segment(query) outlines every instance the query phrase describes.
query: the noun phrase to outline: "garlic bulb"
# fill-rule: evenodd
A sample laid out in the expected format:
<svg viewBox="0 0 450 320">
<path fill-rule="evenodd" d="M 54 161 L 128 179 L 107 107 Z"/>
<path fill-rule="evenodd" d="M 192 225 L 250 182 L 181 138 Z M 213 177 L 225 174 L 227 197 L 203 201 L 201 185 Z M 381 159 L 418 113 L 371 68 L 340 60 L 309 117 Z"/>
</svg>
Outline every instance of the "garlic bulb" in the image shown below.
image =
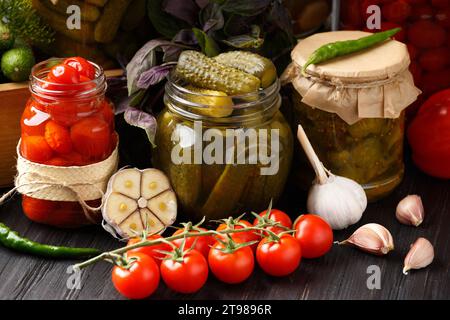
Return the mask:
<svg viewBox="0 0 450 320">
<path fill-rule="evenodd" d="M 121 237 L 126 238 L 140 236 L 145 229 L 150 234 L 164 231 L 166 227 L 170 225 L 175 221 L 177 214 L 177 202 L 175 193 L 172 189 L 168 179 L 163 172 L 153 168 L 149 169 L 141 170 L 134 168 L 127 168 L 119 171 L 112 176 L 109 181 L 102 212 L 105 223 L 103 225 L 105 229 L 114 235 L 117 234 Z"/>
<path fill-rule="evenodd" d="M 398 220 L 400 222 L 407 225 L 419 226 L 422 222 L 424 218 L 424 208 L 420 197 L 416 195 L 409 195 L 399 202 L 396 209 L 396 217 Z"/>
<path fill-rule="evenodd" d="M 326 220 L 334 230 L 340 230 L 358 222 L 361 218 L 367 206 L 367 197 L 362 187 L 356 182 L 350 179 L 332 174 L 324 168 L 312 147 L 301 125 L 298 125 L 298 138 L 304 150 L 316 173 L 316 178 L 308 194 L 307 207 L 309 212 L 320 216 Z"/>
<path fill-rule="evenodd" d="M 403 272 L 405 275 L 409 273 L 407 272 L 412 269 L 420 269 L 430 265 L 434 258 L 434 249 L 431 243 L 427 239 L 423 238 L 418 238 L 411 246 L 410 250 L 405 258 Z"/>
<path fill-rule="evenodd" d="M 341 242 L 338 244 L 349 244 L 353 245 L 362 250 L 366 252 L 378 255 L 383 255 L 394 249 L 394 243 L 393 238 L 391 234 L 384 226 L 374 223 L 369 223 L 358 228 L 348 239 Z"/>
</svg>

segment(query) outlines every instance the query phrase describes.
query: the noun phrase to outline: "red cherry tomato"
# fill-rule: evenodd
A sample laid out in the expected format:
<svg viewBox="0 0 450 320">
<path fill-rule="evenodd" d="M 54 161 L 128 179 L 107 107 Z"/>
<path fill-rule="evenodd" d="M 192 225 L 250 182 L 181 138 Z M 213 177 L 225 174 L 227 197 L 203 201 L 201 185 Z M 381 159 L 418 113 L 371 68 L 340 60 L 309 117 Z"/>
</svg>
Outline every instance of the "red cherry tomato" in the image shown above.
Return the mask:
<svg viewBox="0 0 450 320">
<path fill-rule="evenodd" d="M 53 152 L 43 136 L 23 136 L 21 140 L 20 149 L 21 155 L 25 158 L 33 162 L 43 163 L 51 159 L 53 155 Z"/>
<path fill-rule="evenodd" d="M 165 256 L 165 254 L 157 251 L 171 251 L 171 246 L 166 243 L 161 242 L 160 244 L 156 244 L 151 246 L 145 246 L 130 250 L 127 252 L 130 253 L 139 252 L 151 257 L 152 257 L 157 264 L 160 265 L 162 260 Z M 127 246 L 135 244 L 140 242 L 142 240 L 139 238 L 133 238 L 128 241 Z M 160 235 L 156 234 L 148 237 L 147 236 L 147 240 L 153 240 L 160 239 L 163 237 Z"/>
<path fill-rule="evenodd" d="M 431 4 L 435 7 L 440 8 L 445 8 L 450 6 L 450 0 L 431 0 Z"/>
<path fill-rule="evenodd" d="M 290 235 L 286 234 L 280 237 L 279 241 L 273 241 L 268 238 L 264 238 L 259 244 L 256 251 L 256 258 L 260 267 L 262 268 L 265 273 L 274 276 L 287 276 L 296 270 L 300 264 L 302 253 L 301 247 L 298 241 Z"/>
<path fill-rule="evenodd" d="M 413 23 L 408 30 L 408 38 L 411 43 L 416 46 L 420 48 L 434 48 L 442 46 L 446 40 L 447 34 L 444 28 L 437 24 L 431 21 L 427 20 L 420 20 Z"/>
<path fill-rule="evenodd" d="M 420 57 L 419 62 L 422 68 L 427 71 L 436 71 L 441 70 L 447 67 L 450 63 L 450 48 L 440 47 L 442 48 L 437 48 L 429 49 L 423 52 Z"/>
<path fill-rule="evenodd" d="M 450 179 L 450 89 L 446 89 L 432 96 L 422 105 L 417 114 L 409 126 L 407 134 L 413 153 L 412 157 L 415 164 L 424 172 L 432 176 L 445 179 Z"/>
<path fill-rule="evenodd" d="M 414 20 L 428 20 L 433 18 L 434 13 L 434 9 L 428 4 L 424 4 L 420 5 L 417 5 L 412 7 L 411 19 Z"/>
<path fill-rule="evenodd" d="M 60 125 L 54 121 L 48 121 L 45 127 L 45 139 L 49 146 L 56 152 L 62 154 L 66 154 L 72 152 L 72 143 L 69 130 L 63 126 Z"/>
<path fill-rule="evenodd" d="M 254 241 L 259 241 L 261 236 L 254 231 L 243 231 L 245 232 L 232 233 L 230 234 L 231 238 L 235 241 L 244 243 Z M 251 223 L 245 220 L 241 220 L 238 222 L 242 225 L 233 225 L 230 229 L 234 230 L 238 230 L 244 228 L 248 228 L 253 226 Z M 220 224 L 216 230 L 220 231 L 228 229 L 228 226 L 224 223 Z M 253 244 L 255 245 L 249 246 L 254 250 L 255 250 L 258 244 L 258 243 Z"/>
<path fill-rule="evenodd" d="M 199 236 L 197 237 L 190 237 L 186 238 L 185 243 L 185 249 L 191 248 L 192 247 L 199 252 L 207 259 L 210 248 L 215 242 L 214 238 L 211 236 Z M 183 239 L 176 239 L 178 240 L 173 240 L 172 243 L 174 244 L 178 247 L 180 247 L 183 241 Z M 183 232 L 183 229 L 178 229 L 172 234 L 175 235 L 179 234 Z M 200 228 L 201 230 L 206 231 L 206 229 L 202 228 Z M 193 231 L 191 232 L 197 233 L 197 231 Z"/>
<path fill-rule="evenodd" d="M 269 219 L 279 223 L 284 226 L 288 228 L 292 228 L 292 221 L 288 215 L 282 211 L 277 209 L 271 209 L 270 216 L 269 214 Z M 287 230 L 280 227 L 267 227 L 267 229 L 277 234 L 281 232 Z M 262 218 L 266 215 L 267 211 L 267 209 L 259 214 Z M 254 225 L 258 224 L 258 220 L 256 217 L 252 225 Z"/>
<path fill-rule="evenodd" d="M 306 258 L 317 258 L 322 256 L 328 252 L 332 246 L 333 242 L 333 232 L 329 224 L 319 216 L 311 214 L 305 214 L 307 215 L 302 215 L 295 221 L 295 237 L 299 242 L 302 249 L 302 256 Z"/>
<path fill-rule="evenodd" d="M 397 0 L 384 4 L 382 8 L 382 14 L 383 18 L 389 21 L 397 23 L 403 23 L 410 16 L 412 9 L 410 5 L 405 1 L 401 0 Z"/>
<path fill-rule="evenodd" d="M 208 277 L 208 265 L 204 256 L 195 249 L 183 254 L 182 263 L 171 259 L 163 260 L 161 264 L 161 276 L 168 287 L 174 291 L 187 294 L 196 292 L 204 286 Z"/>
<path fill-rule="evenodd" d="M 450 7 L 446 8 L 445 8 L 437 10 L 435 15 L 435 19 L 438 24 L 445 28 L 450 29 Z"/>
<path fill-rule="evenodd" d="M 212 272 L 220 281 L 230 284 L 236 284 L 245 281 L 252 273 L 254 269 L 254 256 L 250 246 L 243 247 L 233 252 L 228 253 L 221 251 L 224 249 L 224 245 L 218 242 L 210 250 L 208 258 L 209 265 Z"/>
<path fill-rule="evenodd" d="M 142 299 L 147 297 L 154 293 L 159 284 L 160 278 L 159 268 L 153 258 L 141 253 L 127 253 L 127 259 L 132 259 L 131 266 L 128 268 L 124 268 L 119 266 L 115 266 L 112 271 L 112 281 L 117 291 L 124 296 L 130 299 Z"/>
<path fill-rule="evenodd" d="M 51 68 L 47 76 L 48 80 L 55 83 L 60 84 L 76 84 L 80 82 L 80 76 L 78 71 L 74 67 L 67 65 L 63 64 L 59 64 Z"/>
<path fill-rule="evenodd" d="M 449 68 L 439 71 L 425 73 L 422 77 L 422 91 L 427 95 L 429 95 L 445 89 L 450 88 L 450 69 Z"/>
<path fill-rule="evenodd" d="M 105 159 L 108 155 L 111 149 L 110 141 L 111 133 L 110 127 L 109 127 L 107 122 L 95 116 L 91 116 L 83 119 L 74 124 L 71 128 L 70 133 L 75 150 L 82 155 L 89 158 L 99 160 Z"/>
<path fill-rule="evenodd" d="M 63 64 L 68 65 L 76 69 L 80 75 L 86 77 L 92 81 L 95 77 L 95 70 L 94 66 L 85 59 L 81 57 L 72 57 L 65 60 L 64 60 Z"/>
</svg>

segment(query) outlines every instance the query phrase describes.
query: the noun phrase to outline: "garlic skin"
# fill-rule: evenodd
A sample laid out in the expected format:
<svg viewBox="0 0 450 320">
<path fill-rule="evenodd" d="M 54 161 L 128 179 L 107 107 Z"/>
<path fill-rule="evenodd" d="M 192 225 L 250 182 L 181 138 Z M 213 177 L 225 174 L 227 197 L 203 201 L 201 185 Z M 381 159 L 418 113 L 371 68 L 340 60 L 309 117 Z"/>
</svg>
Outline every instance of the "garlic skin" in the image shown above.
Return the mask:
<svg viewBox="0 0 450 320">
<path fill-rule="evenodd" d="M 396 210 L 396 217 L 399 222 L 406 225 L 419 226 L 423 222 L 424 216 L 424 209 L 422 201 L 419 195 L 409 195 L 401 200 L 398 204 Z"/>
<path fill-rule="evenodd" d="M 309 212 L 319 215 L 327 221 L 334 230 L 342 230 L 353 224 L 357 223 L 361 218 L 367 206 L 367 198 L 363 189 L 359 184 L 352 180 L 341 176 L 330 175 L 325 183 L 315 183 L 311 188 L 308 195 L 307 204 L 307 208 Z"/>
<path fill-rule="evenodd" d="M 351 244 L 364 251 L 370 253 L 377 255 L 384 255 L 394 249 L 394 243 L 393 238 L 391 234 L 384 226 L 374 223 L 369 223 L 358 228 L 348 239 L 341 242 L 338 244 Z"/>
<path fill-rule="evenodd" d="M 433 246 L 427 239 L 420 237 L 412 244 L 410 249 L 408 253 L 405 258 L 404 263 L 403 274 L 407 275 L 409 270 L 414 269 L 420 269 L 425 267 L 432 263 L 434 256 L 434 250 Z"/>
</svg>

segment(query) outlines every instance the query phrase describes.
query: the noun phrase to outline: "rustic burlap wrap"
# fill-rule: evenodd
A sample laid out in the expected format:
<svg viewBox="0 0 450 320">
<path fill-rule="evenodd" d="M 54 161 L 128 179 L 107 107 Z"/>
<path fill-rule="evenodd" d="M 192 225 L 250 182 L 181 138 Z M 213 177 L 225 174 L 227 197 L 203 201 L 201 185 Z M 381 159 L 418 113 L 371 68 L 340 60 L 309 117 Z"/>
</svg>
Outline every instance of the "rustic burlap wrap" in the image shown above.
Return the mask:
<svg viewBox="0 0 450 320">
<path fill-rule="evenodd" d="M 19 150 L 20 140 L 17 149 L 17 174 L 15 180 L 15 187 L 0 198 L 0 204 L 9 196 L 16 191 L 22 194 L 38 199 L 56 201 L 68 201 L 79 202 L 88 218 L 92 220 L 88 212 L 89 210 L 94 211 L 100 210 L 101 206 L 97 207 L 91 207 L 85 201 L 100 199 L 102 198 L 106 189 L 109 179 L 113 173 L 117 171 L 118 163 L 118 150 L 117 146 L 110 156 L 103 161 L 84 166 L 58 167 L 31 162 L 21 156 Z"/>
<path fill-rule="evenodd" d="M 412 75 L 408 69 L 410 61 L 406 46 L 398 41 L 389 40 L 370 49 L 331 60 L 318 65 L 309 66 L 305 75 L 301 74 L 300 69 L 314 50 L 327 43 L 344 40 L 356 39 L 369 35 L 365 32 L 355 31 L 340 31 L 336 32 L 319 33 L 300 41 L 291 54 L 293 61 L 281 77 L 283 84 L 292 83 L 293 87 L 302 97 L 302 102 L 312 107 L 339 115 L 345 122 L 351 125 L 363 118 L 397 118 L 406 107 L 416 100 L 421 91 L 415 87 Z"/>
</svg>

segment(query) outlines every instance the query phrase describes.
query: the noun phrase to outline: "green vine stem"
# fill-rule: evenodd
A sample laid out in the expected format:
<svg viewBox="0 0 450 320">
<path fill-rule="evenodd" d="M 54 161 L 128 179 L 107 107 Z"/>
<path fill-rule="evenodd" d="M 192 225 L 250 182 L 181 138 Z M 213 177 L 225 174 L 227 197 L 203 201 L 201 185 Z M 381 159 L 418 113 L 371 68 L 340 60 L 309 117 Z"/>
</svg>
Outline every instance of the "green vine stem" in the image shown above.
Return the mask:
<svg viewBox="0 0 450 320">
<path fill-rule="evenodd" d="M 273 232 L 264 229 L 271 226 L 284 227 L 279 223 L 271 220 L 261 221 L 256 225 L 252 227 L 248 227 L 237 229 L 226 229 L 218 231 L 214 230 L 209 230 L 205 231 L 198 229 L 202 222 L 193 226 L 192 223 L 184 224 L 184 231 L 176 235 L 163 238 L 148 240 L 144 240 L 140 242 L 107 252 L 101 254 L 83 262 L 73 265 L 73 270 L 80 270 L 88 266 L 104 260 L 110 261 L 111 257 L 115 257 L 128 251 L 134 249 L 146 246 L 149 246 L 184 238 L 199 236 L 216 236 L 219 234 L 225 235 L 229 234 L 249 231 L 268 232 L 274 236 Z M 286 232 L 292 232 L 295 230 L 286 230 Z M 194 230 L 196 232 L 190 232 L 190 229 Z"/>
</svg>

